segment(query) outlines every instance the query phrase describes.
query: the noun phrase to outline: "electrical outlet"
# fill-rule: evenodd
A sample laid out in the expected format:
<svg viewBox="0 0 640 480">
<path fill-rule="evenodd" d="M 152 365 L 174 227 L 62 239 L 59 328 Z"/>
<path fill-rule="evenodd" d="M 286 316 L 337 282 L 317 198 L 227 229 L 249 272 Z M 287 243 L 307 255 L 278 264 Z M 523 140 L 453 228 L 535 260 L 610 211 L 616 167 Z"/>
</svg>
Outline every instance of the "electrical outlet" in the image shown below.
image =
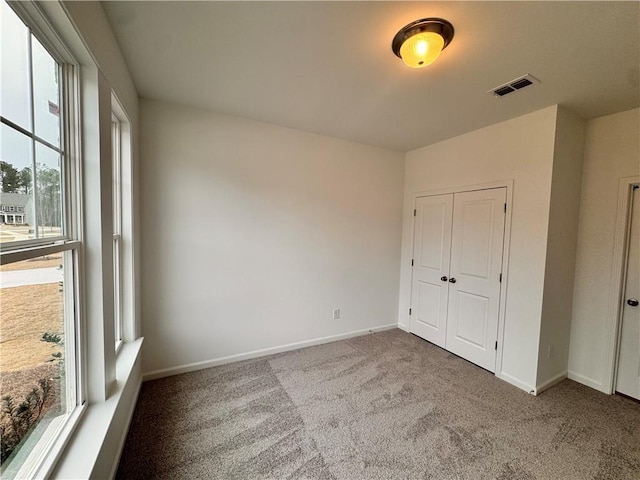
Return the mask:
<svg viewBox="0 0 640 480">
<path fill-rule="evenodd" d="M 333 319 L 336 320 L 340 318 L 340 309 L 338 308 L 334 308 L 333 311 Z"/>
</svg>

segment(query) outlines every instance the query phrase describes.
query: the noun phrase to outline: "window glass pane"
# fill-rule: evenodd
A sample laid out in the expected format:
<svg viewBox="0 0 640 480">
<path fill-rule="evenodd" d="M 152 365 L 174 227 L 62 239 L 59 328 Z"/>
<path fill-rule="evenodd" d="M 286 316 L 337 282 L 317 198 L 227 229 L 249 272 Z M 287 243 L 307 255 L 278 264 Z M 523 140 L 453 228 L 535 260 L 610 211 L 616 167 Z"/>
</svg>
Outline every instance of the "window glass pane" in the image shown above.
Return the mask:
<svg viewBox="0 0 640 480">
<path fill-rule="evenodd" d="M 59 85 L 59 69 L 57 63 L 34 36 L 32 36 L 33 79 L 34 89 L 34 98 L 35 134 L 41 138 L 55 145 L 60 147 L 60 108 Z"/>
<path fill-rule="evenodd" d="M 36 211 L 37 219 L 38 237 L 54 237 L 63 235 L 62 222 L 61 158 L 59 153 L 41 144 L 36 143 L 36 172 L 35 179 L 37 192 L 36 197 Z"/>
<path fill-rule="evenodd" d="M 0 194 L 0 243 L 25 240 L 34 238 L 33 226 L 34 216 L 32 161 L 32 141 L 26 136 L 4 124 L 0 124 L 0 173 L 2 177 L 2 190 Z M 14 212 L 19 215 L 8 216 L 8 212 Z"/>
<path fill-rule="evenodd" d="M 121 247 L 120 243 L 121 225 L 121 167 L 120 144 L 120 125 L 115 116 L 112 120 L 112 190 L 113 212 L 113 259 L 114 281 L 114 310 L 115 332 L 116 348 L 122 339 L 122 290 L 121 267 Z"/>
<path fill-rule="evenodd" d="M 122 339 L 122 309 L 121 298 L 122 294 L 121 281 L 120 239 L 114 237 L 113 244 L 114 290 L 114 312 L 115 334 L 116 347 Z"/>
<path fill-rule="evenodd" d="M 113 214 L 113 230 L 114 234 L 121 234 L 121 167 L 120 152 L 120 128 L 118 122 L 113 121 L 112 124 L 112 194 Z"/>
<path fill-rule="evenodd" d="M 73 400 L 67 398 L 67 382 L 71 381 L 65 373 L 65 342 L 72 341 L 73 336 L 65 333 L 65 302 L 63 272 L 63 253 L 57 253 L 49 256 L 36 258 L 10 264 L 0 267 L 0 297 L 2 304 L 0 315 L 0 374 L 1 378 L 0 395 L 2 407 L 0 420 L 2 477 L 13 478 L 35 440 L 39 438 L 47 425 L 54 418 L 67 413 Z"/>
<path fill-rule="evenodd" d="M 26 27 L 4 0 L 0 4 L 1 21 L 0 36 L 0 76 L 2 80 L 0 84 L 0 114 L 6 118 L 26 129 L 31 131 L 30 108 L 30 93 L 28 47 L 29 32 Z"/>
</svg>

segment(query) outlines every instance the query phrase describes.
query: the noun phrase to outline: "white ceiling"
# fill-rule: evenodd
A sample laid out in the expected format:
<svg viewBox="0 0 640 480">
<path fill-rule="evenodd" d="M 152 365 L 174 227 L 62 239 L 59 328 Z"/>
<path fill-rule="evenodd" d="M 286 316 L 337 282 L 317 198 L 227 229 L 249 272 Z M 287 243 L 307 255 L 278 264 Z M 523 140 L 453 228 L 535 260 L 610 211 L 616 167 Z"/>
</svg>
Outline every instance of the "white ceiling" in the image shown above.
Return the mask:
<svg viewBox="0 0 640 480">
<path fill-rule="evenodd" d="M 240 2 L 102 2 L 141 96 L 171 101 L 378 146 L 406 151 L 558 103 L 587 119 L 634 108 L 640 104 L 640 2 L 474 2 Z M 442 17 L 454 24 L 455 38 L 434 64 L 418 71 L 407 67 L 390 51 L 393 35 L 407 23 L 423 17 Z M 500 99 L 485 92 L 528 72 L 542 82 Z"/>
</svg>

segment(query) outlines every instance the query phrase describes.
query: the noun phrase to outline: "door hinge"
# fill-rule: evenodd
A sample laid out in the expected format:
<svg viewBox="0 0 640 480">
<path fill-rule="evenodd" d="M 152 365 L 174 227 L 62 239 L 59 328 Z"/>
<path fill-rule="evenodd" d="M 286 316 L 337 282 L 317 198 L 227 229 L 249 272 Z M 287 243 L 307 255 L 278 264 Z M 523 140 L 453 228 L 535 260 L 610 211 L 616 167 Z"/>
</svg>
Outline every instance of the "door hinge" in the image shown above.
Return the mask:
<svg viewBox="0 0 640 480">
<path fill-rule="evenodd" d="M 411 266 L 414 266 L 414 259 L 412 259 L 411 262 Z"/>
<path fill-rule="evenodd" d="M 414 218 L 416 216 L 417 210 L 418 209 L 414 209 L 413 214 Z"/>
<path fill-rule="evenodd" d="M 500 273 L 499 276 L 499 282 L 502 283 L 502 273 Z"/>
<path fill-rule="evenodd" d="M 497 350 L 498 343 L 496 340 L 495 345 L 495 350 Z"/>
<path fill-rule="evenodd" d="M 411 307 L 409 310 L 409 315 L 411 315 L 412 311 Z"/>
<path fill-rule="evenodd" d="M 504 203 L 504 210 L 505 214 L 507 210 L 507 205 L 508 204 Z"/>
</svg>

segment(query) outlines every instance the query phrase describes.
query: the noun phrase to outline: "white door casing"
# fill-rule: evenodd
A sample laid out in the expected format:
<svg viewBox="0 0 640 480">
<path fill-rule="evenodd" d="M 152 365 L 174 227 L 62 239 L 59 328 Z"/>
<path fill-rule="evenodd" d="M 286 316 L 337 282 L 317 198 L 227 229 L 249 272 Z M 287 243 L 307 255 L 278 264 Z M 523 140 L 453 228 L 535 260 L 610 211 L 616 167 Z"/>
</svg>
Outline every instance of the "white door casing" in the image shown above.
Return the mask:
<svg viewBox="0 0 640 480">
<path fill-rule="evenodd" d="M 619 346 L 618 368 L 616 383 L 616 391 L 640 400 L 640 306 L 636 305 L 640 297 L 640 190 L 634 188 L 633 193 L 627 265 L 627 270 L 622 309 L 622 317 Z"/>
<path fill-rule="evenodd" d="M 448 282 L 440 278 L 448 276 L 450 259 L 453 194 L 431 196 L 416 198 L 415 211 L 412 295 L 410 323 L 410 331 L 427 340 L 441 347 L 445 346 L 448 300 Z"/>
<path fill-rule="evenodd" d="M 505 221 L 506 188 L 457 193 L 454 198 L 449 299 L 446 349 L 494 373 L 496 365 L 496 344 L 498 332 L 503 244 Z"/>
</svg>

